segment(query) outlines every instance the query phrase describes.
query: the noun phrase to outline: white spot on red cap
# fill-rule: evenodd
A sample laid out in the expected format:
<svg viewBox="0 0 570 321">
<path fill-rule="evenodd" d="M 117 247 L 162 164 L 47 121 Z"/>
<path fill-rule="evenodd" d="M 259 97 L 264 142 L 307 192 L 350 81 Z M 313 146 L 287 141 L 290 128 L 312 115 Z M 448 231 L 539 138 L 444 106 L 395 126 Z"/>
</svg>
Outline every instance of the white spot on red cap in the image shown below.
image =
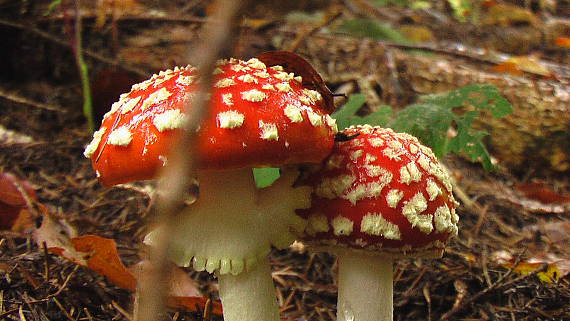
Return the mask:
<svg viewBox="0 0 570 321">
<path fill-rule="evenodd" d="M 160 114 L 156 114 L 153 119 L 153 125 L 157 128 L 159 132 L 164 132 L 162 131 L 181 128 L 184 124 L 186 117 L 180 110 L 176 109 L 170 109 Z"/>
<path fill-rule="evenodd" d="M 233 98 L 231 93 L 224 93 L 226 94 L 222 94 L 222 101 L 225 105 L 230 106 L 234 105 L 233 104 L 233 100 L 231 99 Z"/>
<path fill-rule="evenodd" d="M 283 67 L 279 65 L 276 65 L 269 68 L 271 69 L 278 72 L 281 71 L 285 70 L 284 69 Z"/>
<path fill-rule="evenodd" d="M 383 146 L 384 142 L 384 140 L 382 138 L 378 137 L 373 137 L 368 140 L 373 147 L 379 147 Z"/>
<path fill-rule="evenodd" d="M 256 89 L 251 90 L 240 93 L 243 100 L 254 102 L 258 102 L 262 101 L 266 98 L 266 94 L 263 92 Z"/>
<path fill-rule="evenodd" d="M 294 78 L 294 74 L 293 73 L 279 72 L 278 72 L 273 75 L 273 76 L 278 79 L 284 81 L 288 81 L 293 79 Z"/>
<path fill-rule="evenodd" d="M 302 76 L 295 76 L 294 79 L 296 81 L 299 83 L 302 83 Z"/>
<path fill-rule="evenodd" d="M 125 114 L 131 111 L 137 105 L 141 98 L 141 96 L 137 96 L 137 97 L 129 99 L 128 99 L 122 104 L 121 111 L 122 114 Z"/>
<path fill-rule="evenodd" d="M 221 68 L 217 67 L 216 67 L 213 72 L 213 76 L 214 75 L 222 74 L 223 72 L 223 70 Z"/>
<path fill-rule="evenodd" d="M 121 126 L 110 133 L 107 139 L 107 143 L 110 145 L 122 146 L 126 146 L 129 145 L 132 140 L 133 139 L 132 134 L 126 126 Z"/>
<path fill-rule="evenodd" d="M 98 147 L 101 141 L 102 137 L 106 131 L 106 127 L 101 127 L 101 128 L 93 133 L 93 138 L 91 142 L 87 145 L 84 151 L 84 157 L 89 158 L 94 154 Z"/>
<path fill-rule="evenodd" d="M 269 78 L 270 76 L 270 74 L 265 71 L 257 71 L 259 72 L 255 72 L 253 75 L 260 78 Z"/>
<path fill-rule="evenodd" d="M 292 89 L 289 83 L 287 82 L 281 82 L 283 83 L 279 83 L 275 84 L 275 87 L 279 90 L 277 91 L 284 92 L 290 92 Z"/>
<path fill-rule="evenodd" d="M 437 232 L 447 232 L 452 233 L 456 232 L 457 227 L 453 224 L 452 220 L 452 216 L 450 211 L 448 207 L 445 205 L 437 208 L 434 215 L 435 228 Z"/>
<path fill-rule="evenodd" d="M 378 236 L 382 236 L 387 239 L 400 240 L 401 238 L 401 234 L 398 225 L 384 219 L 380 213 L 367 213 L 363 218 L 361 224 L 361 232 L 371 235 Z"/>
<path fill-rule="evenodd" d="M 350 235 L 353 231 L 354 222 L 347 218 L 339 215 L 332 220 L 333 233 L 338 236 L 345 235 L 343 236 Z"/>
<path fill-rule="evenodd" d="M 421 213 L 427 209 L 428 205 L 426 200 L 422 193 L 418 192 L 409 201 L 405 202 L 402 211 L 403 214 L 407 219 L 413 227 L 418 227 L 421 232 L 428 234 L 433 231 L 432 215 L 427 214 L 421 215 Z"/>
<path fill-rule="evenodd" d="M 419 182 L 421 179 L 422 175 L 421 173 L 413 161 L 411 161 L 405 165 L 400 168 L 400 182 L 404 183 L 409 185 L 412 182 Z"/>
<path fill-rule="evenodd" d="M 326 114 L 325 117 L 326 124 L 332 129 L 334 133 L 336 133 L 338 132 L 338 128 L 336 123 L 336 119 L 332 118 L 330 115 Z"/>
<path fill-rule="evenodd" d="M 261 130 L 260 137 L 265 140 L 273 140 L 277 141 L 279 139 L 278 130 L 275 124 L 271 123 L 264 123 L 261 119 L 259 122 L 259 127 Z"/>
<path fill-rule="evenodd" d="M 318 91 L 314 90 L 307 89 L 303 89 L 303 93 L 314 103 L 320 101 L 322 98 L 321 94 Z"/>
<path fill-rule="evenodd" d="M 239 75 L 238 80 L 239 80 L 245 83 L 258 83 L 258 82 L 257 78 L 250 74 L 245 74 L 240 76 Z"/>
<path fill-rule="evenodd" d="M 236 111 L 230 110 L 231 111 L 222 112 L 217 115 L 217 118 L 219 123 L 219 127 L 221 128 L 225 128 L 230 129 L 239 127 L 243 125 L 244 119 L 244 115 Z"/>
<path fill-rule="evenodd" d="M 336 177 L 328 178 L 323 178 L 321 182 L 315 189 L 315 195 L 325 198 L 332 199 L 339 197 L 344 194 L 345 190 L 351 187 L 351 186 L 356 179 L 353 175 L 341 175 Z"/>
<path fill-rule="evenodd" d="M 196 78 L 196 76 L 190 75 L 182 75 L 182 74 L 176 79 L 176 83 L 184 86 L 188 86 L 192 84 L 194 79 Z"/>
<path fill-rule="evenodd" d="M 318 114 L 309 109 L 306 110 L 307 114 L 307 115 L 312 126 L 320 126 L 324 123 L 323 122 L 321 115 Z"/>
<path fill-rule="evenodd" d="M 249 66 L 256 69 L 266 69 L 266 65 L 263 62 L 256 58 L 252 58 L 247 61 L 248 66 Z"/>
<path fill-rule="evenodd" d="M 396 208 L 403 197 L 404 195 L 403 191 L 396 189 L 392 189 L 386 194 L 386 199 L 388 206 L 392 208 Z"/>
<path fill-rule="evenodd" d="M 303 121 L 303 118 L 302 113 L 300 108 L 294 105 L 290 104 L 288 104 L 284 109 L 284 114 L 288 117 L 291 122 L 295 123 Z"/>
<path fill-rule="evenodd" d="M 428 194 L 429 200 L 432 201 L 440 194 L 441 194 L 441 190 L 437 184 L 436 182 L 431 179 L 430 178 L 427 182 L 426 186 L 426 190 Z"/>
<path fill-rule="evenodd" d="M 223 78 L 219 80 L 214 84 L 214 87 L 221 88 L 223 88 L 231 86 L 236 84 L 235 80 L 232 78 Z"/>
<path fill-rule="evenodd" d="M 165 87 L 163 87 L 158 90 L 150 94 L 143 102 L 140 109 L 144 110 L 149 107 L 157 104 L 169 98 L 172 94 L 172 93 L 168 91 Z"/>
<path fill-rule="evenodd" d="M 271 84 L 264 84 L 262 87 L 262 89 L 275 91 L 276 90 L 274 86 Z"/>
</svg>

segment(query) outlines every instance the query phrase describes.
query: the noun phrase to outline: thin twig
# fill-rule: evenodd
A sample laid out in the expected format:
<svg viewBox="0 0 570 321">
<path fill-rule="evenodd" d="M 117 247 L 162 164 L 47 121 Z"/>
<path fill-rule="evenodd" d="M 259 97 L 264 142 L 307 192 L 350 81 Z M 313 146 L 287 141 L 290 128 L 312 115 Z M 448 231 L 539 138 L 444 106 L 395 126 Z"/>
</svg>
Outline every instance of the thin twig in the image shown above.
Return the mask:
<svg viewBox="0 0 570 321">
<path fill-rule="evenodd" d="M 154 273 L 150 273 L 143 278 L 134 315 L 134 321 L 156 321 L 164 309 L 166 288 L 166 276 L 168 272 L 167 256 L 170 250 L 170 243 L 168 238 L 174 229 L 174 221 L 170 218 L 184 207 L 184 199 L 192 183 L 192 174 L 198 155 L 195 154 L 188 156 L 189 146 L 193 146 L 196 139 L 196 132 L 203 118 L 207 114 L 208 94 L 211 90 L 211 83 L 216 61 L 223 50 L 231 43 L 232 26 L 235 21 L 241 1 L 225 0 L 218 0 L 216 4 L 217 11 L 205 26 L 203 39 L 207 39 L 193 53 L 194 62 L 199 68 L 201 82 L 196 97 L 192 102 L 191 108 L 187 108 L 187 121 L 178 140 L 171 150 L 173 151 L 169 157 L 170 161 L 163 171 L 159 185 L 160 197 L 157 201 L 152 213 L 158 222 L 162 222 L 162 233 L 160 233 L 155 246 L 151 252 L 151 260 L 155 262 L 157 268 Z"/>
<path fill-rule="evenodd" d="M 8 26 L 14 28 L 26 31 L 57 44 L 70 49 L 70 43 L 67 41 L 49 33 L 43 31 L 33 26 L 26 25 L 4 19 L 0 19 L 0 25 Z M 144 77 L 148 76 L 148 72 L 135 67 L 129 65 L 122 61 L 112 59 L 87 49 L 83 49 L 83 54 L 91 58 L 112 66 L 119 67 L 125 70 Z"/>
<path fill-rule="evenodd" d="M 54 105 L 46 104 L 34 101 L 14 93 L 9 92 L 1 87 L 0 89 L 0 97 L 13 102 L 16 103 L 31 106 L 35 108 L 44 110 L 58 112 L 65 113 L 68 112 L 61 107 Z"/>
</svg>

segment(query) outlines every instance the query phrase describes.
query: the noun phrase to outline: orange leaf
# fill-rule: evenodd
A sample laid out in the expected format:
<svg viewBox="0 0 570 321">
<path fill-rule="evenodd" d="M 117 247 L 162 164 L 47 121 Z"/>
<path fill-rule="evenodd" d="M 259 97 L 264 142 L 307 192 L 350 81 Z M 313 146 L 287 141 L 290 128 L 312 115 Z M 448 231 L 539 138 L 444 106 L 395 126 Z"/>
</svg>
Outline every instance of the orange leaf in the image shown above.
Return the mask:
<svg viewBox="0 0 570 321">
<path fill-rule="evenodd" d="M 87 266 L 92 270 L 106 277 L 113 283 L 122 288 L 132 291 L 136 289 L 136 280 L 133 276 L 122 263 L 116 248 L 116 244 L 114 240 L 108 239 L 94 235 L 86 235 L 81 237 L 70 239 L 76 251 L 86 254 L 85 255 Z"/>
<path fill-rule="evenodd" d="M 495 71 L 511 73 L 517 75 L 523 74 L 521 72 L 526 72 L 534 74 L 545 77 L 552 77 L 552 72 L 546 67 L 541 63 L 539 58 L 535 56 L 514 56 L 492 68 Z"/>
<path fill-rule="evenodd" d="M 31 202 L 35 201 L 36 197 L 35 191 L 28 181 L 17 179 L 13 174 L 7 173 L 0 173 L 0 229 L 7 230 L 22 231 L 31 226 L 31 219 L 26 200 L 26 196 Z M 22 195 L 22 191 L 27 195 Z"/>
<path fill-rule="evenodd" d="M 566 48 L 570 48 L 570 37 L 559 36 L 555 38 L 554 43 L 557 46 Z"/>
<path fill-rule="evenodd" d="M 570 203 L 570 196 L 562 195 L 551 190 L 546 187 L 544 183 L 523 183 L 521 184 L 517 184 L 515 187 L 517 190 L 522 192 L 527 198 L 533 199 L 545 204 L 557 204 Z"/>
<path fill-rule="evenodd" d="M 190 297 L 170 296 L 167 300 L 167 306 L 175 308 L 180 308 L 192 311 L 197 311 L 204 308 L 208 299 L 201 297 Z M 212 309 L 211 313 L 220 317 L 221 317 L 223 313 L 221 303 L 217 302 L 212 302 Z"/>
<path fill-rule="evenodd" d="M 499 64 L 492 67 L 490 68 L 494 71 L 497 72 L 508 73 L 516 75 L 522 75 L 523 71 L 519 69 L 517 65 L 515 63 L 506 61 L 504 62 Z"/>
</svg>

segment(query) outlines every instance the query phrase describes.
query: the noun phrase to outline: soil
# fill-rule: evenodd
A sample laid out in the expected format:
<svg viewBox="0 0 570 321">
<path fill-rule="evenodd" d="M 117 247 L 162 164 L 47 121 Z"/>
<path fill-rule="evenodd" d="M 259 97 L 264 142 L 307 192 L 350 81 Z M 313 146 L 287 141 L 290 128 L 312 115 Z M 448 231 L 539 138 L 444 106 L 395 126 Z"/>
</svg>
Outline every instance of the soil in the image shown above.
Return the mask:
<svg viewBox="0 0 570 321">
<path fill-rule="evenodd" d="M 456 195 L 462 204 L 457 211 L 460 217 L 459 236 L 451 241 L 442 259 L 401 259 L 394 265 L 394 320 L 570 320 L 570 229 L 568 224 L 570 211 L 568 171 L 538 167 L 545 163 L 526 162 L 528 170 L 504 167 L 488 173 L 478 164 L 451 154 L 443 160 L 456 181 Z M 0 1 L 0 36 L 4 44 L 0 54 L 0 172 L 8 172 L 30 182 L 37 192 L 37 201 L 46 206 L 53 215 L 71 225 L 80 235 L 93 234 L 116 240 L 122 262 L 129 267 L 146 255 L 141 242 L 146 230 L 145 223 L 152 203 L 142 188 L 104 187 L 98 183 L 89 160 L 83 157 L 84 147 L 91 139 L 82 111 L 82 89 L 72 51 L 73 1 L 66 1 L 45 17 L 46 5 L 33 1 Z M 354 17 L 381 18 L 395 27 L 405 24 L 430 25 L 437 43 L 455 42 L 491 50 L 505 48 L 504 53 L 527 55 L 532 53 L 559 67 L 569 62 L 569 49 L 554 46 L 549 39 L 561 35 L 568 38 L 570 27 L 557 27 L 555 36 L 546 26 L 553 20 L 566 24 L 570 6 L 567 1 L 519 1 L 503 2 L 532 14 L 526 21 L 490 23 L 476 33 L 466 32 L 476 28 L 472 22 L 458 23 L 446 1 L 434 1 L 430 10 L 420 11 L 390 4 L 370 11 L 372 1 L 332 1 L 300 2 L 299 7 L 282 10 L 305 10 L 306 22 L 300 25 L 268 0 L 241 25 L 235 52 L 241 57 L 250 57 L 267 50 L 291 48 L 302 52 L 312 61 L 304 43 L 323 33 L 328 37 L 338 19 Z M 123 1 L 127 12 L 96 27 L 97 17 L 111 12 L 111 5 L 84 4 L 82 8 L 84 49 L 91 76 L 97 116 L 105 113 L 113 101 L 133 83 L 145 79 L 158 70 L 187 64 L 188 48 L 199 43 L 199 30 L 212 8 L 208 1 L 141 1 L 130 7 L 131 1 Z M 0 320 L 131 320 L 134 293 L 117 287 L 99 274 L 47 251 L 34 240 L 34 230 L 42 224 L 42 217 L 37 208 L 30 209 L 32 224 L 22 231 L 0 231 Z M 271 258 L 282 318 L 292 320 L 335 320 L 336 286 L 336 257 L 326 253 L 313 253 L 301 245 L 286 250 L 272 251 Z M 394 88 L 363 88 L 358 80 L 359 61 L 345 62 L 355 73 L 328 83 L 333 90 L 367 93 L 395 106 L 405 105 L 417 97 L 389 91 Z M 215 277 L 185 268 L 205 297 L 217 300 L 217 287 Z M 505 34 L 518 27 L 543 35 L 536 43 L 517 45 L 515 37 L 504 47 Z M 163 320 L 205 320 L 203 310 L 171 309 Z M 334 51 L 321 50 L 315 59 L 321 62 L 339 60 Z M 566 91 L 570 91 L 563 67 L 554 82 Z M 538 262 L 526 275 L 514 266 Z M 472 63 L 487 68 L 489 61 L 469 58 Z M 519 77 L 536 80 L 537 74 L 525 73 Z M 534 194 L 523 187 L 541 186 Z M 406 70 L 398 77 L 407 86 Z M 312 18 L 329 14 L 330 21 Z"/>
</svg>

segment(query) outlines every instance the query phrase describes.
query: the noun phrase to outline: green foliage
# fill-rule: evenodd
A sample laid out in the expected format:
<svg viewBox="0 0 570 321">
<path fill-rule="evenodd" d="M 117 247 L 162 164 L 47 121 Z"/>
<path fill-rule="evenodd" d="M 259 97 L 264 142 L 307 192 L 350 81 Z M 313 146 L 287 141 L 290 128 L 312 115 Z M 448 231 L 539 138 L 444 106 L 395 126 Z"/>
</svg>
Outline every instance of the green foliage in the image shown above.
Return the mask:
<svg viewBox="0 0 570 321">
<path fill-rule="evenodd" d="M 475 84 L 456 89 L 446 93 L 422 96 L 419 103 L 409 105 L 393 117 L 390 107 L 384 107 L 377 112 L 361 118 L 355 114 L 364 103 L 364 96 L 360 94 L 352 95 L 347 103 L 333 115 L 337 120 L 340 128 L 345 128 L 351 125 L 366 124 L 390 127 L 399 132 L 406 132 L 417 137 L 425 144 L 431 147 L 439 158 L 451 152 L 469 157 L 473 161 L 480 161 L 488 171 L 493 167 L 488 153 L 482 141 L 487 134 L 472 127 L 473 123 L 484 111 L 488 111 L 496 118 L 504 117 L 513 111 L 509 102 L 497 92 L 496 86 Z M 448 132 L 451 127 L 457 133 L 449 137 Z"/>
<path fill-rule="evenodd" d="M 388 106 L 383 106 L 376 112 L 362 117 L 357 115 L 358 110 L 363 106 L 366 101 L 364 94 L 355 94 L 350 96 L 347 102 L 341 108 L 331 115 L 331 116 L 337 120 L 337 124 L 339 128 L 346 128 L 352 125 L 363 124 L 369 124 L 375 126 L 385 126 L 392 119 L 392 109 Z"/>
<path fill-rule="evenodd" d="M 385 40 L 404 44 L 411 43 L 408 39 L 399 32 L 388 25 L 379 22 L 372 19 L 357 18 L 344 21 L 339 27 L 339 31 L 344 32 L 352 36 L 357 37 L 368 38 L 376 40 Z"/>
<path fill-rule="evenodd" d="M 454 15 L 457 20 L 461 22 L 465 22 L 467 21 L 466 16 L 473 11 L 473 7 L 470 0 L 447 0 L 453 11 Z"/>
<path fill-rule="evenodd" d="M 44 12 L 44 16 L 47 16 L 51 14 L 55 9 L 61 5 L 62 0 L 52 0 L 50 4 L 49 4 L 47 9 L 45 13 Z"/>
<path fill-rule="evenodd" d="M 257 188 L 262 188 L 270 186 L 272 183 L 280 177 L 280 172 L 279 168 L 254 168 L 253 171 L 255 181 Z"/>
</svg>

